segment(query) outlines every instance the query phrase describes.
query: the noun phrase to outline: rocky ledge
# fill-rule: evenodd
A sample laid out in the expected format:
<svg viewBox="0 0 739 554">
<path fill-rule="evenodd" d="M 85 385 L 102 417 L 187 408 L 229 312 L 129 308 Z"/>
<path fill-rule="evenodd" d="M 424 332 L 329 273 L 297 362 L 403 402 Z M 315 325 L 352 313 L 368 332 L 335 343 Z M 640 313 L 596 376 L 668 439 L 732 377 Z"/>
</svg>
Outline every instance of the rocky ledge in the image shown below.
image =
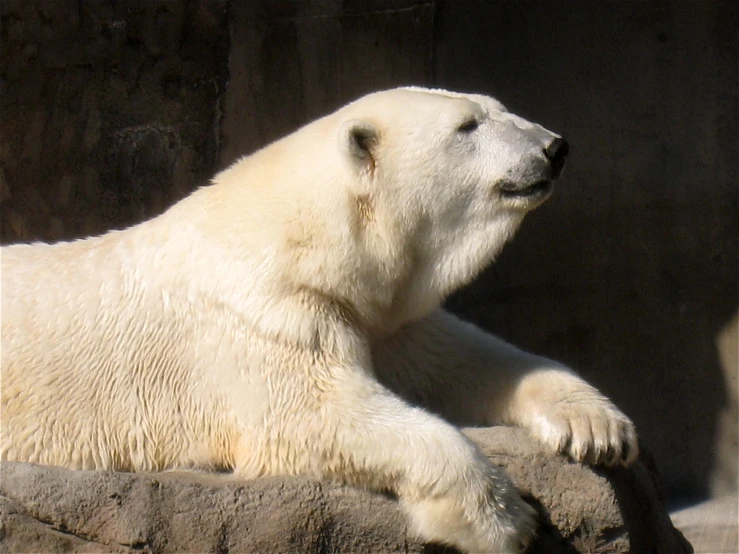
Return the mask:
<svg viewBox="0 0 739 554">
<path fill-rule="evenodd" d="M 384 554 L 395 552 L 412 553 L 453 552 L 437 545 L 425 545 L 407 535 L 404 517 L 393 499 L 327 482 L 282 477 L 237 482 L 222 476 L 175 472 L 156 474 L 139 474 L 75 471 L 6 461 L 0 465 L 0 552 L 120 552 L 313 553 L 320 554 L 357 552 Z M 541 528 L 535 543 L 528 549 L 529 554 L 624 553 L 680 554 L 693 552 L 691 546 L 673 526 L 665 508 L 653 464 L 646 453 L 631 468 L 593 469 L 544 452 L 523 430 L 497 427 L 464 430 L 496 464 L 507 469 L 527 499 L 538 509 Z"/>
</svg>

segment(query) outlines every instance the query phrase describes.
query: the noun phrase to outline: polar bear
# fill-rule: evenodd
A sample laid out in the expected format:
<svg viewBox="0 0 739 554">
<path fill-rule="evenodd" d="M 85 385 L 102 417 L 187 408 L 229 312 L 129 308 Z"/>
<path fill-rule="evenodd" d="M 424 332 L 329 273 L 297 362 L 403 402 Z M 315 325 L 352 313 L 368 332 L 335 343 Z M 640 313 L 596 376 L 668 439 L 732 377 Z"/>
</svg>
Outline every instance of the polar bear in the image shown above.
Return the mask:
<svg viewBox="0 0 739 554">
<path fill-rule="evenodd" d="M 302 474 L 395 493 L 420 537 L 471 551 L 519 552 L 535 531 L 533 510 L 522 500 L 509 478 L 464 437 L 457 426 L 505 423 L 524 427 L 545 444 L 582 462 L 628 465 L 638 455 L 634 424 L 606 398 L 565 366 L 520 350 L 452 316 L 440 307 L 447 294 L 468 282 L 493 260 L 528 212 L 546 200 L 563 166 L 568 147 L 562 138 L 507 111 L 498 101 L 485 96 L 412 87 L 372 93 L 239 161 L 160 216 L 130 228 L 75 242 L 7 246 L 2 249 L 2 459 L 86 469 L 153 471 L 181 468 L 224 470 L 241 479 L 278 474 Z"/>
</svg>

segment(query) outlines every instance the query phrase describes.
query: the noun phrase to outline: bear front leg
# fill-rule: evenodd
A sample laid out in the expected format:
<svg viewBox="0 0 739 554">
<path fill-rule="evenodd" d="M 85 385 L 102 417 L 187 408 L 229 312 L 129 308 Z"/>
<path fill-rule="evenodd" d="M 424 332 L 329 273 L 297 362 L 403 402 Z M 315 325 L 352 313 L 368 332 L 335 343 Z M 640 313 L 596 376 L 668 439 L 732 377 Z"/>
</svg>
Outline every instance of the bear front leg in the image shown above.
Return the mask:
<svg viewBox="0 0 739 554">
<path fill-rule="evenodd" d="M 376 374 L 381 382 L 400 395 L 437 413 L 458 425 L 490 425 L 498 423 L 509 423 L 527 428 L 541 442 L 579 461 L 597 464 L 631 464 L 638 455 L 637 435 L 633 423 L 603 395 L 568 368 L 550 360 L 525 352 L 439 309 L 425 319 L 407 325 L 392 336 L 376 341 L 372 350 Z"/>
<path fill-rule="evenodd" d="M 344 395 L 327 409 L 342 423 L 335 429 L 336 459 L 346 460 L 345 464 L 330 465 L 333 476 L 355 485 L 376 488 L 389 488 L 395 492 L 411 521 L 414 532 L 424 540 L 445 543 L 470 552 L 519 552 L 527 545 L 535 531 L 534 511 L 520 496 L 512 482 L 502 469 L 493 466 L 474 444 L 448 423 L 420 409 L 411 407 L 387 391 L 378 388 L 371 394 Z"/>
<path fill-rule="evenodd" d="M 480 450 L 455 427 L 424 410 L 410 406 L 382 386 L 363 368 L 320 367 L 305 373 L 323 377 L 320 381 L 307 378 L 290 384 L 289 391 L 283 381 L 280 397 L 290 399 L 289 410 L 279 406 L 272 410 L 283 414 L 279 425 L 266 430 L 267 439 L 262 448 L 273 453 L 272 458 L 288 456 L 290 465 L 270 469 L 261 474 L 290 473 L 337 480 L 357 487 L 380 491 L 392 491 L 409 517 L 412 531 L 425 541 L 444 543 L 469 552 L 521 552 L 536 530 L 535 511 L 522 498 L 504 471 L 492 465 Z M 290 394 L 290 390 L 300 390 L 300 397 Z"/>
</svg>

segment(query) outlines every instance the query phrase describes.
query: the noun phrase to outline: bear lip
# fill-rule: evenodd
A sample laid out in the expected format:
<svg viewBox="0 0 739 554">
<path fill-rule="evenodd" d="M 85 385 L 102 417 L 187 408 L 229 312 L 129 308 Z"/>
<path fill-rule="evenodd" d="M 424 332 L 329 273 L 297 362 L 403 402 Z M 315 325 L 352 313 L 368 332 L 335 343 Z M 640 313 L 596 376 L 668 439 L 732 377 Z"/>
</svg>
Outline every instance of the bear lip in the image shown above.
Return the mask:
<svg viewBox="0 0 739 554">
<path fill-rule="evenodd" d="M 511 182 L 502 183 L 499 188 L 502 196 L 509 198 L 527 198 L 542 197 L 548 195 L 551 191 L 553 187 L 553 182 L 549 180 L 541 180 L 531 184 L 519 184 Z"/>
</svg>

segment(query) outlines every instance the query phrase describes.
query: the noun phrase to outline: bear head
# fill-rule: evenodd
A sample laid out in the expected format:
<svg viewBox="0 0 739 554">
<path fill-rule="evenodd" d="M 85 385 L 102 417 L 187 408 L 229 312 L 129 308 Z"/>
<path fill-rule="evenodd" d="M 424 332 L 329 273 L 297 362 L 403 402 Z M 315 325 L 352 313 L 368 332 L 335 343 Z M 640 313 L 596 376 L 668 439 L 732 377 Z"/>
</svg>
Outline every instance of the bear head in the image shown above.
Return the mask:
<svg viewBox="0 0 739 554">
<path fill-rule="evenodd" d="M 548 198 L 563 166 L 568 144 L 559 136 L 508 112 L 498 101 L 485 96 L 416 88 L 401 88 L 370 94 L 243 159 L 219 175 L 208 205 L 213 214 L 202 219 L 218 233 L 218 239 L 207 244 L 230 244 L 222 256 L 236 261 L 245 260 L 232 289 L 241 295 L 259 299 L 259 310 L 245 307 L 244 311 L 278 313 L 277 305 L 284 306 L 279 322 L 296 320 L 295 314 L 321 302 L 336 305 L 367 333 L 388 333 L 407 322 L 424 316 L 439 305 L 448 294 L 469 281 L 490 263 L 513 234 L 527 213 Z"/>
<path fill-rule="evenodd" d="M 369 95 L 338 112 L 338 148 L 352 178 L 345 184 L 355 196 L 356 213 L 366 246 L 374 246 L 379 257 L 386 259 L 385 270 L 398 269 L 402 276 L 393 295 L 393 317 L 403 321 L 420 317 L 441 302 L 446 295 L 468 282 L 492 261 L 520 224 L 525 214 L 543 203 L 551 194 L 554 182 L 561 174 L 569 146 L 560 136 L 509 112 L 496 100 L 486 96 L 416 88 L 404 88 Z M 380 252 L 389 245 L 395 259 L 391 261 Z M 384 243 L 371 233 L 380 229 Z"/>
</svg>

